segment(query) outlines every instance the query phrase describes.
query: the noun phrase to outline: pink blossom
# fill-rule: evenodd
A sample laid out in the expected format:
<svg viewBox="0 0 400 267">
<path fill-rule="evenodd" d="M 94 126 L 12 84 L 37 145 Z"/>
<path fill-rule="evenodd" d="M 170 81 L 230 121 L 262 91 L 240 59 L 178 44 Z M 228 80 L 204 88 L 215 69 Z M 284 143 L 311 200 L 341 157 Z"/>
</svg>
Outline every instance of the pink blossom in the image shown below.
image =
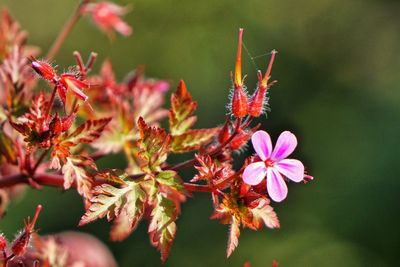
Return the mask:
<svg viewBox="0 0 400 267">
<path fill-rule="evenodd" d="M 132 28 L 126 23 L 120 17 L 127 13 L 128 8 L 120 6 L 110 2 L 98 2 L 100 3 L 89 4 L 85 5 L 82 9 L 82 13 L 91 13 L 93 20 L 98 27 L 106 33 L 111 34 L 111 30 L 114 30 L 125 36 L 129 36 L 132 32 Z"/>
<path fill-rule="evenodd" d="M 265 177 L 267 178 L 267 191 L 269 195 L 274 201 L 279 202 L 285 199 L 287 195 L 288 189 L 283 177 L 284 176 L 295 182 L 301 182 L 304 178 L 304 165 L 299 160 L 293 159 L 286 159 L 294 150 L 297 145 L 297 140 L 294 134 L 288 131 L 285 131 L 281 133 L 277 141 L 275 148 L 273 149 L 270 136 L 266 131 L 257 131 L 252 136 L 252 143 L 255 150 L 261 161 L 255 162 L 248 165 L 243 172 L 243 178 L 244 182 L 250 185 L 256 185 L 262 182 Z"/>
</svg>

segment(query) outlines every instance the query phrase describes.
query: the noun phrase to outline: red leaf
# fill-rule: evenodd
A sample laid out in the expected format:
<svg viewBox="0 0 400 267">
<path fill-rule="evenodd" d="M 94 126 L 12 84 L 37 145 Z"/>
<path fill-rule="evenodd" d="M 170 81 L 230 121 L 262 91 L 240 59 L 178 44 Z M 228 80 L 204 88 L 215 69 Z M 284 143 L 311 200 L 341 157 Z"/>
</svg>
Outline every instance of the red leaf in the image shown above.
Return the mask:
<svg viewBox="0 0 400 267">
<path fill-rule="evenodd" d="M 197 106 L 197 103 L 193 101 L 191 96 L 188 92 L 185 84 L 183 80 L 181 80 L 177 90 L 171 97 L 171 107 L 169 117 L 170 131 L 172 135 L 179 135 L 185 133 L 196 121 L 196 116 L 191 116 L 194 112 Z"/>
<path fill-rule="evenodd" d="M 217 133 L 219 132 L 220 128 L 212 128 L 208 129 L 203 129 L 189 130 L 184 133 L 180 135 L 176 135 L 172 136 L 172 140 L 171 147 L 172 151 L 176 153 L 181 153 L 188 152 L 193 150 L 197 150 L 209 143 L 210 143 Z"/>
<path fill-rule="evenodd" d="M 139 149 L 140 149 L 139 156 L 144 162 L 141 166 L 144 172 L 152 173 L 154 171 L 161 171 L 160 165 L 167 159 L 171 138 L 164 130 L 158 127 L 152 127 L 146 124 L 144 120 L 140 117 L 138 121 L 138 127 L 140 131 L 140 138 L 137 142 Z"/>
<path fill-rule="evenodd" d="M 228 242 L 227 251 L 227 257 L 229 257 L 239 244 L 239 240 L 238 239 L 240 235 L 240 230 L 239 225 L 240 227 L 240 222 L 234 217 L 233 216 L 230 228 Z"/>
<path fill-rule="evenodd" d="M 104 119 L 94 120 L 89 120 L 84 123 L 78 127 L 75 131 L 66 137 L 63 141 L 66 142 L 66 141 L 71 143 L 75 145 L 86 143 L 90 143 L 92 142 L 101 136 L 101 134 L 106 126 L 111 120 L 111 118 L 102 118 Z"/>
<path fill-rule="evenodd" d="M 164 264 L 168 256 L 174 239 L 176 234 L 176 225 L 175 221 L 177 218 L 177 210 L 175 204 L 170 200 L 166 198 L 159 194 L 156 201 L 155 205 L 151 214 L 151 219 L 148 230 L 151 244 L 161 253 L 161 259 Z"/>
</svg>

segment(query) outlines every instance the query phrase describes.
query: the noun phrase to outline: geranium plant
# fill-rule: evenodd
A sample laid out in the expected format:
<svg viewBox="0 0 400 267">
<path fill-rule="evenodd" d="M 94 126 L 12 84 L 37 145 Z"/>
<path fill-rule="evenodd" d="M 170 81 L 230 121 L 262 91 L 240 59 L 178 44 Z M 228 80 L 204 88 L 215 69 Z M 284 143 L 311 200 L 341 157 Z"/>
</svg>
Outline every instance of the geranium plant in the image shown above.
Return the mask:
<svg viewBox="0 0 400 267">
<path fill-rule="evenodd" d="M 252 95 L 247 91 L 242 73 L 241 59 L 243 29 L 239 30 L 238 50 L 225 122 L 210 128 L 198 129 L 195 125 L 197 104 L 192 98 L 184 81 L 180 81 L 175 92 L 171 95 L 169 108 L 163 107 L 170 82 L 145 77 L 142 67 L 131 72 L 121 81 L 116 81 L 110 60 L 102 63 L 100 72 L 96 74 L 90 72 L 96 60 L 97 53 L 90 53 L 86 63 L 79 52 L 72 53 L 77 63 L 73 66 L 63 66 L 57 69 L 50 61 L 54 59 L 71 30 L 81 16 L 89 15 L 98 27 L 114 39 L 114 31 L 128 37 L 133 29 L 120 18 L 128 10 L 113 3 L 83 0 L 61 31 L 47 55 L 40 54 L 38 48 L 26 44 L 26 35 L 5 9 L 1 15 L 0 24 L 0 193 L 2 200 L 1 212 L 6 211 L 6 203 L 27 186 L 37 189 L 50 186 L 66 189 L 74 188 L 82 197 L 86 211 L 79 222 L 81 226 L 106 217 L 112 224 L 109 238 L 120 241 L 129 236 L 142 221 L 148 221 L 148 231 L 151 245 L 160 251 L 163 263 L 167 258 L 177 232 L 177 223 L 183 201 L 191 200 L 192 192 L 208 193 L 215 210 L 211 217 L 229 225 L 227 257 L 237 248 L 241 227 L 259 230 L 265 226 L 269 228 L 280 228 L 279 220 L 271 204 L 285 200 L 287 193 L 286 181 L 303 182 L 313 178 L 305 173 L 304 165 L 298 160 L 286 159 L 298 145 L 295 135 L 287 131 L 282 133 L 273 149 L 269 135 L 252 121 L 268 111 L 268 90 L 277 81 L 271 80 L 271 71 L 276 54 L 275 50 L 270 53 L 271 57 L 265 72 L 257 72 L 258 83 Z M 29 258 L 35 266 L 42 263 L 48 266 L 67 266 L 65 252 L 52 254 L 52 264 L 46 256 L 44 247 L 53 245 L 53 251 L 59 250 L 50 237 L 41 241 L 39 237 L 29 252 Z M 27 221 L 19 241 L 8 250 L 5 239 L 0 236 L 0 247 L 3 251 L 2 261 L 6 265 L 16 257 L 23 257 L 41 207 L 39 206 L 33 221 Z M 102 169 L 95 163 L 98 159 L 114 155 L 123 154 L 127 162 L 126 169 Z M 234 159 L 250 140 L 256 154 L 246 158 L 237 169 L 233 165 Z M 171 165 L 168 161 L 171 154 L 195 153 L 192 159 Z M 180 173 L 185 168 L 194 168 L 197 172 L 194 177 L 182 177 Z M 49 88 L 39 88 L 36 83 L 40 79 L 44 80 Z M 168 126 L 165 130 L 160 125 L 165 120 Z M 58 69 L 68 69 L 64 73 Z"/>
</svg>

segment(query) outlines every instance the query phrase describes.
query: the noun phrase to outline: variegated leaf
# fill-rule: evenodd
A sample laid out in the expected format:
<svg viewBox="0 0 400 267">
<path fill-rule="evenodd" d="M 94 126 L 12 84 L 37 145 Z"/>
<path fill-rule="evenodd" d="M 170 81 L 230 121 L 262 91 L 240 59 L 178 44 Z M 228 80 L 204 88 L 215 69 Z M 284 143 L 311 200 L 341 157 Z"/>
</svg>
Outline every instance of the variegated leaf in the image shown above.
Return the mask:
<svg viewBox="0 0 400 267">
<path fill-rule="evenodd" d="M 202 129 L 188 130 L 184 133 L 179 135 L 172 136 L 171 148 L 174 153 L 181 153 L 188 152 L 193 150 L 197 150 L 201 147 L 211 142 L 214 137 L 216 136 L 220 129 L 221 128 L 212 128 L 208 129 Z"/>
<path fill-rule="evenodd" d="M 71 157 L 67 157 L 65 163 L 62 168 L 62 173 L 64 176 L 64 189 L 69 189 L 75 181 L 79 194 L 87 198 L 91 198 L 91 192 L 93 180 L 92 178 L 82 166 L 83 162 L 81 158 Z"/>
<path fill-rule="evenodd" d="M 181 80 L 177 90 L 171 97 L 171 107 L 169 115 L 169 119 L 170 131 L 172 135 L 180 135 L 186 132 L 196 121 L 196 117 L 192 115 L 197 107 L 197 103 L 193 101 L 191 96 L 188 92 L 185 84 L 183 80 Z"/>
<path fill-rule="evenodd" d="M 151 214 L 151 219 L 148 230 L 151 244 L 161 253 L 161 258 L 162 262 L 165 262 L 168 256 L 174 239 L 176 234 L 176 225 L 175 221 L 177 218 L 177 210 L 174 202 L 166 198 L 160 194 L 157 196 L 157 200 Z"/>
<path fill-rule="evenodd" d="M 161 171 L 160 165 L 165 162 L 167 158 L 171 140 L 170 135 L 166 134 L 164 130 L 158 127 L 154 126 L 152 127 L 146 124 L 144 120 L 140 117 L 138 121 L 138 127 L 140 131 L 140 138 L 137 142 L 139 149 L 139 157 L 145 162 L 142 166 L 142 170 L 148 173 L 152 173 L 154 171 Z"/>
<path fill-rule="evenodd" d="M 106 126 L 111 120 L 111 118 L 102 118 L 104 119 L 94 120 L 89 120 L 84 123 L 81 125 L 73 132 L 66 137 L 63 142 L 67 142 L 71 144 L 72 145 L 76 145 L 86 143 L 90 143 L 99 138 L 100 137 L 102 132 Z"/>
</svg>

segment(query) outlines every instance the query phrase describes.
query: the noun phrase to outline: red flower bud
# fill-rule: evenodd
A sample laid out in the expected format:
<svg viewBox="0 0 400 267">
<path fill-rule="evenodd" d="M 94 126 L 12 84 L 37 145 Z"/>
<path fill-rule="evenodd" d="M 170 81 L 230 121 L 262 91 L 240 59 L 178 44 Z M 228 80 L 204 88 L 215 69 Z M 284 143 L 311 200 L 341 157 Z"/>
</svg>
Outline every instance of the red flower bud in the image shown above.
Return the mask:
<svg viewBox="0 0 400 267">
<path fill-rule="evenodd" d="M 4 251 L 7 245 L 7 242 L 5 236 L 2 234 L 0 234 L 0 250 L 3 251 Z"/>
<path fill-rule="evenodd" d="M 258 73 L 258 86 L 256 90 L 250 100 L 249 106 L 249 110 L 248 111 L 251 116 L 256 117 L 260 116 L 263 112 L 264 111 L 265 99 L 265 94 L 269 86 L 268 81 L 270 77 L 270 74 L 275 57 L 276 52 L 274 49 L 271 53 L 271 58 L 266 72 L 263 78 L 262 75 L 260 71 Z"/>
<path fill-rule="evenodd" d="M 253 117 L 257 117 L 261 115 L 264 109 L 264 105 L 265 99 L 266 88 L 263 87 L 259 85 L 250 100 L 249 107 L 249 111 L 248 109 L 249 115 L 251 115 Z"/>
<path fill-rule="evenodd" d="M 233 115 L 238 118 L 242 118 L 246 116 L 248 113 L 248 105 L 247 100 L 248 102 L 247 96 L 242 87 L 238 88 L 235 88 L 233 93 L 231 110 Z"/>
<path fill-rule="evenodd" d="M 231 134 L 230 126 L 229 125 L 230 123 L 228 119 L 226 119 L 225 123 L 220 132 L 219 131 L 218 140 L 221 143 L 223 143 L 228 140 Z"/>
<path fill-rule="evenodd" d="M 25 253 L 30 241 L 31 235 L 34 231 L 34 227 L 39 214 L 43 206 L 39 205 L 38 205 L 33 219 L 31 223 L 29 218 L 28 216 L 28 220 L 23 223 L 25 223 L 25 227 L 22 233 L 13 241 L 11 250 L 15 256 L 20 256 L 24 254 Z"/>
<path fill-rule="evenodd" d="M 56 76 L 56 74 L 54 68 L 49 64 L 43 61 L 32 59 L 31 67 L 44 79 L 48 81 L 52 81 Z"/>
<path fill-rule="evenodd" d="M 241 54 L 242 42 L 243 30 L 241 27 L 239 30 L 238 52 L 237 54 L 235 70 L 234 81 L 234 89 L 232 98 L 231 109 L 232 113 L 235 117 L 242 118 L 248 114 L 248 102 L 247 95 L 243 88 L 242 72 L 241 67 Z"/>
<path fill-rule="evenodd" d="M 238 134 L 233 138 L 229 145 L 232 150 L 240 149 L 241 147 L 245 145 L 250 138 L 252 133 L 252 131 L 246 132 L 240 129 Z"/>
</svg>

